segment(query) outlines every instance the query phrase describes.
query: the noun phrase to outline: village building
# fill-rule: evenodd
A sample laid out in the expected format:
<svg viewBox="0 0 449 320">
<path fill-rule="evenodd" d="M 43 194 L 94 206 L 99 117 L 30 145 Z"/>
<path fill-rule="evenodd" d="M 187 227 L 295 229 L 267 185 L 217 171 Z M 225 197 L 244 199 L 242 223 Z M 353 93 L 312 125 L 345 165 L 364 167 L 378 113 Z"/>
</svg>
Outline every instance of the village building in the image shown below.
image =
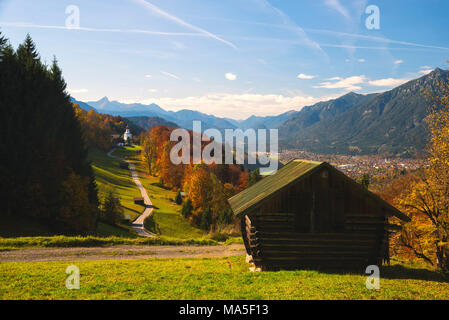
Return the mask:
<svg viewBox="0 0 449 320">
<path fill-rule="evenodd" d="M 280 169 L 273 175 L 269 176 L 228 200 L 235 215 L 241 219 L 241 230 L 249 262 L 253 263 L 255 268 L 262 270 L 301 269 L 349 269 L 364 270 L 369 265 L 380 265 L 389 258 L 389 230 L 400 227 L 389 223 L 389 217 L 396 217 L 401 221 L 411 221 L 407 216 L 329 164 L 324 162 L 293 160 Z"/>
</svg>

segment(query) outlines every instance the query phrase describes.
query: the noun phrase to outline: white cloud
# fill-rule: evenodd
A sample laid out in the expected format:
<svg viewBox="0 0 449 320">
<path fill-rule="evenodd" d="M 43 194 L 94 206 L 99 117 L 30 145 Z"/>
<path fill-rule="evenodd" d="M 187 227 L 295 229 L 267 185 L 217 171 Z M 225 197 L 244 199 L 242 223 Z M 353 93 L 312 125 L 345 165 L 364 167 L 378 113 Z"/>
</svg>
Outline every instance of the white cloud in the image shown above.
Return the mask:
<svg viewBox="0 0 449 320">
<path fill-rule="evenodd" d="M 326 79 L 324 80 L 328 81 L 336 81 L 344 79 L 340 77 L 335 77 Z"/>
<path fill-rule="evenodd" d="M 424 70 L 420 70 L 419 73 L 423 75 L 426 75 L 432 72 L 434 70 L 430 69 L 426 69 Z"/>
<path fill-rule="evenodd" d="M 67 90 L 70 94 L 74 94 L 87 93 L 88 91 L 88 89 L 84 89 L 84 88 L 82 89 L 67 89 Z"/>
<path fill-rule="evenodd" d="M 354 76 L 346 78 L 336 77 L 328 79 L 327 78 L 328 81 L 320 83 L 318 86 L 314 86 L 314 88 L 338 89 L 344 89 L 349 91 L 353 91 L 363 89 L 359 86 L 362 84 L 366 81 L 366 77 L 363 75 L 359 75 L 361 76 Z"/>
<path fill-rule="evenodd" d="M 359 61 L 357 62 L 361 62 L 362 63 L 367 61 L 363 58 L 361 58 L 357 60 Z"/>
<path fill-rule="evenodd" d="M 143 6 L 148 9 L 152 12 L 157 14 L 163 17 L 168 20 L 194 31 L 199 32 L 199 33 L 223 43 L 235 49 L 238 48 L 234 44 L 228 41 L 223 39 L 212 33 L 208 31 L 190 24 L 183 20 L 164 11 L 158 7 L 144 0 L 131 0 L 134 2 Z"/>
<path fill-rule="evenodd" d="M 145 104 L 155 103 L 166 109 L 175 111 L 183 109 L 195 110 L 212 114 L 222 117 L 228 117 L 233 118 L 237 115 L 241 118 L 245 118 L 254 115 L 264 116 L 271 115 L 275 115 L 292 110 L 300 110 L 302 107 L 312 105 L 318 102 L 336 98 L 337 96 L 329 96 L 315 97 L 304 95 L 287 96 L 275 94 L 253 94 L 249 93 L 239 94 L 216 93 L 202 96 L 194 96 L 179 98 L 169 98 L 171 97 L 133 101 L 122 101 L 120 102 L 131 103 L 139 102 Z"/>
<path fill-rule="evenodd" d="M 201 83 L 201 79 L 197 77 L 193 77 L 195 78 L 192 78 L 192 80 L 199 83 L 200 81 Z"/>
<path fill-rule="evenodd" d="M 347 19 L 350 19 L 350 15 L 346 8 L 337 0 L 326 0 L 325 3 L 328 6 L 332 8 L 337 11 Z"/>
<path fill-rule="evenodd" d="M 156 89 L 149 89 L 147 90 L 151 93 L 155 93 L 159 91 Z"/>
<path fill-rule="evenodd" d="M 148 74 L 144 76 L 146 77 L 144 78 L 151 78 L 153 76 L 149 74 Z"/>
<path fill-rule="evenodd" d="M 169 77 L 173 78 L 177 80 L 181 80 L 180 79 L 177 75 L 167 72 L 163 71 L 161 71 L 161 75 L 162 74 Z"/>
<path fill-rule="evenodd" d="M 393 64 L 398 65 L 404 63 L 404 61 L 402 60 L 397 60 L 393 62 L 395 63 Z"/>
<path fill-rule="evenodd" d="M 428 66 L 421 66 L 420 69 L 422 69 L 418 72 L 421 73 L 419 74 L 426 75 L 432 72 L 433 71 L 432 67 Z"/>
<path fill-rule="evenodd" d="M 368 81 L 368 84 L 372 86 L 381 87 L 396 87 L 401 85 L 411 80 L 412 79 L 402 78 L 403 79 L 399 78 L 398 79 L 392 78 L 385 78 L 387 79 L 383 79 Z"/>
<path fill-rule="evenodd" d="M 307 80 L 315 78 L 316 76 L 311 75 L 307 75 L 302 73 L 297 76 L 299 79 L 307 79 Z"/>
<path fill-rule="evenodd" d="M 226 73 L 225 76 L 226 79 L 232 81 L 236 80 L 237 78 L 237 76 L 235 74 L 231 73 Z"/>
</svg>

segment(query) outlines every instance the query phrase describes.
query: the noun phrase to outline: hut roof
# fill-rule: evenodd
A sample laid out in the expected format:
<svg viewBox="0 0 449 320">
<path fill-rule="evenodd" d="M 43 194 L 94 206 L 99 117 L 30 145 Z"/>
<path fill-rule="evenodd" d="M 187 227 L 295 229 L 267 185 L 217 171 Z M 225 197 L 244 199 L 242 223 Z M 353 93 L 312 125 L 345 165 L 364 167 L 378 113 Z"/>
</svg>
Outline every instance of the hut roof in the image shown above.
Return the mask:
<svg viewBox="0 0 449 320">
<path fill-rule="evenodd" d="M 278 170 L 276 174 L 264 178 L 252 186 L 244 190 L 238 194 L 230 198 L 228 201 L 234 213 L 238 217 L 257 207 L 261 202 L 278 194 L 279 192 L 300 180 L 305 178 L 320 168 L 326 167 L 339 173 L 345 179 L 358 186 L 364 192 L 376 200 L 381 202 L 393 215 L 404 221 L 411 221 L 407 216 L 391 205 L 374 194 L 364 188 L 358 183 L 348 177 L 340 171 L 325 162 L 318 162 L 302 160 L 293 160 Z"/>
</svg>

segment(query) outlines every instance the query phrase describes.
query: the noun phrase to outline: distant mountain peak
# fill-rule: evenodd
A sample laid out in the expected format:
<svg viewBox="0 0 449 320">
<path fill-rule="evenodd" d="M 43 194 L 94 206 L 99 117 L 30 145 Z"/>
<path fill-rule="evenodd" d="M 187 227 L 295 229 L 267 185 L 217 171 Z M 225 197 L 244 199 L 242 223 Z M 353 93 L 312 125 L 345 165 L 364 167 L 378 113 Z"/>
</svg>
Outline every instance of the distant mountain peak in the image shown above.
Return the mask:
<svg viewBox="0 0 449 320">
<path fill-rule="evenodd" d="M 97 101 L 100 103 L 106 103 L 110 102 L 110 101 L 107 96 L 105 96 Z"/>
</svg>

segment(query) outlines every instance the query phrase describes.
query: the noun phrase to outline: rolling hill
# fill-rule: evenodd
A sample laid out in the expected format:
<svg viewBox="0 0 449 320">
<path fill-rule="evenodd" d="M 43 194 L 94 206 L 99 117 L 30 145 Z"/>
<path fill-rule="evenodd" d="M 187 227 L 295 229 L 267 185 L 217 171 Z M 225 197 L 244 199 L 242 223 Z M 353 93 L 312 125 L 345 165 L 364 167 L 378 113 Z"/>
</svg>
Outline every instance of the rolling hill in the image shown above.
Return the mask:
<svg viewBox="0 0 449 320">
<path fill-rule="evenodd" d="M 176 123 L 168 121 L 159 117 L 153 117 L 142 116 L 138 117 L 128 117 L 127 119 L 136 125 L 144 129 L 144 130 L 148 130 L 154 127 L 162 125 L 164 126 L 171 127 L 179 127 Z"/>
</svg>

